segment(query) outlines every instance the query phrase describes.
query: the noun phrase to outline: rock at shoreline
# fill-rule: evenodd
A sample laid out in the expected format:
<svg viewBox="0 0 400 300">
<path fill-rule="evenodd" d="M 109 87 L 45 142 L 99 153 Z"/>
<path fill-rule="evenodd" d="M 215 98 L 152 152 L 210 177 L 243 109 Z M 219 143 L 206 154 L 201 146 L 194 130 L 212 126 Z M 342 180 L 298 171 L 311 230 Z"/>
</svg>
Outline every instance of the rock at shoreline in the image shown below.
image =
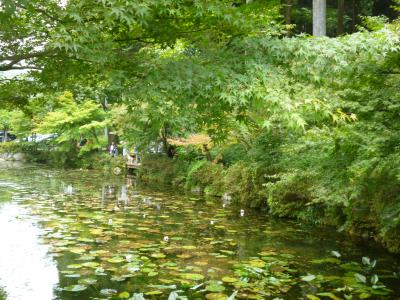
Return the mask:
<svg viewBox="0 0 400 300">
<path fill-rule="evenodd" d="M 24 154 L 22 153 L 4 153 L 0 154 L 0 160 L 11 161 L 25 161 L 26 159 Z"/>
</svg>

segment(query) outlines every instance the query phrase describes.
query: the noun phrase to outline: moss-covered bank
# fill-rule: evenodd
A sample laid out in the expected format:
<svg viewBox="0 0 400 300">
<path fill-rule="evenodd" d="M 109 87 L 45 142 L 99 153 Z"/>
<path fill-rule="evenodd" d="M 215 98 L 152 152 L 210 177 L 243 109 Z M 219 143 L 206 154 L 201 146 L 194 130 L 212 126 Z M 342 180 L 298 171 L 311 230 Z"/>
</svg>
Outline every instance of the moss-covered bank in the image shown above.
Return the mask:
<svg viewBox="0 0 400 300">
<path fill-rule="evenodd" d="M 400 226 L 396 225 L 399 206 L 394 195 L 400 191 L 394 186 L 391 180 L 376 182 L 369 182 L 363 193 L 349 201 L 336 202 L 317 197 L 319 188 L 318 175 L 307 172 L 267 173 L 272 170 L 262 164 L 240 160 L 228 165 L 209 161 L 202 159 L 189 160 L 179 158 L 171 159 L 162 155 L 147 155 L 143 160 L 139 176 L 144 181 L 168 184 L 213 196 L 234 201 L 244 206 L 265 211 L 275 216 L 287 218 L 295 218 L 302 221 L 323 225 L 331 225 L 336 226 L 338 230 L 347 232 L 368 239 L 374 239 L 380 242 L 391 252 L 400 254 Z M 327 185 L 326 189 L 332 188 Z"/>
</svg>

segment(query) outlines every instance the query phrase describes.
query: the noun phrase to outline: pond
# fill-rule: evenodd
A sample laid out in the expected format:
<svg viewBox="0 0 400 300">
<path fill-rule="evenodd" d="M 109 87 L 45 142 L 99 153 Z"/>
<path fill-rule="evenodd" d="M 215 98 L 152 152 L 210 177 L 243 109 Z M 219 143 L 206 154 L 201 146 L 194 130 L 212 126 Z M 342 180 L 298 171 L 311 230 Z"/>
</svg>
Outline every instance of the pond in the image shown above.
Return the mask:
<svg viewBox="0 0 400 300">
<path fill-rule="evenodd" d="M 142 186 L 132 178 L 118 177 L 87 170 L 57 170 L 34 166 L 5 165 L 0 165 L 0 299 L 210 299 L 396 299 L 400 297 L 400 260 L 373 243 L 355 240 L 328 227 L 315 227 L 291 221 L 272 219 L 265 214 L 235 205 L 226 200 L 208 198 L 160 187 Z"/>
</svg>

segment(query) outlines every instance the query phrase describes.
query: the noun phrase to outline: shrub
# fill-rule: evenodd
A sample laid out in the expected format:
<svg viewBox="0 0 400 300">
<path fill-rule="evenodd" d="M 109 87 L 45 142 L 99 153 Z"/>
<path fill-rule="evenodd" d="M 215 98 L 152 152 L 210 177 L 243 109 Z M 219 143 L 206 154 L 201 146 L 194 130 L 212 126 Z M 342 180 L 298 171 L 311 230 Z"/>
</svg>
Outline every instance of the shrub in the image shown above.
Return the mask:
<svg viewBox="0 0 400 300">
<path fill-rule="evenodd" d="M 228 168 L 223 179 L 224 183 L 224 187 L 225 191 L 231 195 L 234 199 L 238 201 L 242 204 L 247 206 L 256 207 L 265 206 L 266 202 L 266 198 L 262 195 L 261 191 L 263 179 L 262 172 L 257 164 L 250 164 L 243 162 L 238 162 Z"/>
<path fill-rule="evenodd" d="M 168 184 L 181 185 L 184 183 L 187 170 L 188 163 L 182 160 L 176 159 L 171 159 L 164 155 L 148 154 L 143 157 L 141 167 L 139 172 L 139 176 L 142 180 L 150 182 L 155 182 L 163 184 Z"/>
<path fill-rule="evenodd" d="M 189 189 L 197 188 L 198 187 L 207 194 L 217 196 L 221 196 L 223 193 L 223 182 L 224 170 L 223 166 L 219 164 L 215 164 L 205 160 L 201 160 L 191 164 L 188 171 L 185 187 Z"/>
</svg>

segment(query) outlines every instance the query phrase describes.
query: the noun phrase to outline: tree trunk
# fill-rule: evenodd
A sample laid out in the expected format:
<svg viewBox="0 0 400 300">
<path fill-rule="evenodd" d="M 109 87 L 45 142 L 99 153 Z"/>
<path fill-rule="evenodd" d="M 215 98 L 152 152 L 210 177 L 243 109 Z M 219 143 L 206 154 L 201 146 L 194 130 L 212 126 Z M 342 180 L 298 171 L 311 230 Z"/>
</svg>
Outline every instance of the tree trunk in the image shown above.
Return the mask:
<svg viewBox="0 0 400 300">
<path fill-rule="evenodd" d="M 352 0 L 352 31 L 354 32 L 356 31 L 356 27 L 358 19 L 358 0 Z"/>
<path fill-rule="evenodd" d="M 338 15 L 337 24 L 337 35 L 342 35 L 344 32 L 344 0 L 338 0 L 338 10 L 337 17 Z"/>
<path fill-rule="evenodd" d="M 8 132 L 5 128 L 4 133 L 4 142 L 7 142 L 8 140 Z"/>
<path fill-rule="evenodd" d="M 212 160 L 212 158 L 209 150 L 207 144 L 203 144 L 203 150 L 206 156 L 207 160 L 207 161 L 211 162 Z"/>
<path fill-rule="evenodd" d="M 286 5 L 285 21 L 287 25 L 290 25 L 292 22 L 292 0 L 287 0 Z"/>
<path fill-rule="evenodd" d="M 300 9 L 304 7 L 304 5 L 303 0 L 298 0 L 297 3 L 297 8 Z"/>
<path fill-rule="evenodd" d="M 165 123 L 162 128 L 161 131 L 161 138 L 163 145 L 163 151 L 167 156 L 168 154 L 168 125 L 169 124 Z"/>
<path fill-rule="evenodd" d="M 313 0 L 313 35 L 316 36 L 326 36 L 326 0 Z"/>
</svg>

